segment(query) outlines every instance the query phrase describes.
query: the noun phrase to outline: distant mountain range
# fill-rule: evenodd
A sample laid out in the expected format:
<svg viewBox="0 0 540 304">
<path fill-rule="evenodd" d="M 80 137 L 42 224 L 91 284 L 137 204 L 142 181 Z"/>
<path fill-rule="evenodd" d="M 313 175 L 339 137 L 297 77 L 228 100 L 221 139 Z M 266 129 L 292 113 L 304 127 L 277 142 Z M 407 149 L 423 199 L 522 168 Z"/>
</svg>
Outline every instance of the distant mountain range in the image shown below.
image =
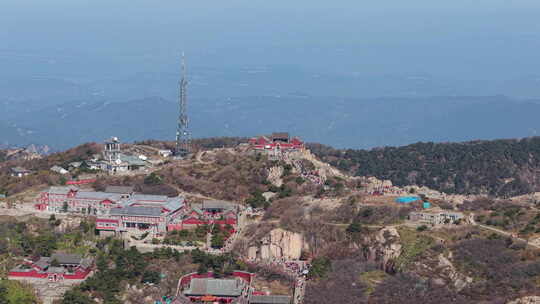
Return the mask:
<svg viewBox="0 0 540 304">
<path fill-rule="evenodd" d="M 190 99 L 189 112 L 194 137 L 234 136 L 248 136 L 276 131 L 286 131 L 312 142 L 318 142 L 342 148 L 365 148 L 402 145 L 420 141 L 448 142 L 481 139 L 510 138 L 536 136 L 540 130 L 540 124 L 537 117 L 540 112 L 540 100 L 519 101 L 502 96 L 480 97 L 376 98 L 372 99 L 332 98 L 287 95 L 283 96 L 262 96 L 221 99 L 214 98 L 200 99 Z M 172 140 L 175 134 L 177 107 L 176 102 L 155 97 L 122 102 L 108 102 L 96 100 L 63 103 L 48 106 L 9 111 L 0 122 L 0 145 L 24 146 L 29 144 L 48 145 L 54 150 L 61 150 L 84 142 L 101 141 L 113 135 L 127 141 L 141 140 L 150 138 Z M 4 107 L 9 109 L 7 102 Z"/>
</svg>

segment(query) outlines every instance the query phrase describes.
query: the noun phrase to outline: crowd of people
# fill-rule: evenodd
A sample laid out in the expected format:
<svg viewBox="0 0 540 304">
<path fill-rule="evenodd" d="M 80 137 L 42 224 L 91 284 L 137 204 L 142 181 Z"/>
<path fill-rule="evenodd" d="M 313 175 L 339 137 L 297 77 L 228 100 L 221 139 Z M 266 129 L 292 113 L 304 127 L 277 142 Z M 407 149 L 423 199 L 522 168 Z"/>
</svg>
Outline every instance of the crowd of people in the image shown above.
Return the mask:
<svg viewBox="0 0 540 304">
<path fill-rule="evenodd" d="M 314 183 L 318 185 L 323 185 L 324 183 L 324 179 L 322 178 L 317 170 L 310 170 L 306 169 L 300 160 L 293 160 L 292 163 L 296 170 L 300 173 L 301 177 Z"/>
<path fill-rule="evenodd" d="M 282 264 L 287 272 L 296 276 L 302 276 L 306 275 L 309 271 L 310 266 L 307 262 L 303 261 L 286 261 Z"/>
<path fill-rule="evenodd" d="M 369 187 L 365 186 L 367 187 L 361 187 L 365 190 L 363 192 L 368 195 L 374 196 L 391 195 L 401 195 L 406 194 L 403 189 L 398 188 L 400 187 L 390 186 Z"/>
<path fill-rule="evenodd" d="M 294 298 L 294 304 L 299 304 L 303 303 L 303 300 L 305 292 L 305 283 L 306 285 L 305 277 L 303 276 L 299 276 L 296 281 L 295 285 Z"/>
<path fill-rule="evenodd" d="M 288 260 L 284 258 L 274 258 L 263 261 L 258 261 L 251 259 L 245 262 L 250 263 L 264 264 L 273 268 L 280 268 L 295 281 L 294 290 L 294 304 L 299 304 L 303 302 L 306 280 L 307 275 L 311 266 L 307 261 L 295 260 Z"/>
</svg>

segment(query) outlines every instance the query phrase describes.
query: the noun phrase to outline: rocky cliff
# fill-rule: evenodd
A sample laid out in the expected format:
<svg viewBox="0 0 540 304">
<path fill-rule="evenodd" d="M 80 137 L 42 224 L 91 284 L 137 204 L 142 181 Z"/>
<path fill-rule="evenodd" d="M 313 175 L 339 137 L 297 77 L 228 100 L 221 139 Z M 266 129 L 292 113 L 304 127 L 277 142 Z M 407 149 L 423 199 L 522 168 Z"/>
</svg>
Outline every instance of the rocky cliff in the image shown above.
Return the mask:
<svg viewBox="0 0 540 304">
<path fill-rule="evenodd" d="M 289 231 L 279 228 L 272 230 L 264 237 L 260 241 L 257 245 L 248 247 L 248 255 L 249 259 L 265 260 L 272 259 L 299 259 L 303 249 L 307 248 L 307 244 L 301 234 Z"/>
<path fill-rule="evenodd" d="M 365 256 L 369 261 L 376 262 L 385 272 L 394 272 L 395 260 L 402 254 L 402 246 L 400 242 L 400 236 L 397 230 L 393 227 L 385 227 L 378 232 L 374 237 L 365 240 L 364 250 Z"/>
<path fill-rule="evenodd" d="M 445 257 L 442 253 L 438 256 L 439 264 L 438 262 L 437 272 L 441 278 L 437 282 L 443 285 L 447 283 L 444 281 L 448 281 L 453 285 L 455 289 L 459 291 L 461 290 L 473 282 L 473 278 L 467 276 L 457 271 L 453 264 L 450 260 L 452 257 L 451 252 L 449 258 Z"/>
</svg>

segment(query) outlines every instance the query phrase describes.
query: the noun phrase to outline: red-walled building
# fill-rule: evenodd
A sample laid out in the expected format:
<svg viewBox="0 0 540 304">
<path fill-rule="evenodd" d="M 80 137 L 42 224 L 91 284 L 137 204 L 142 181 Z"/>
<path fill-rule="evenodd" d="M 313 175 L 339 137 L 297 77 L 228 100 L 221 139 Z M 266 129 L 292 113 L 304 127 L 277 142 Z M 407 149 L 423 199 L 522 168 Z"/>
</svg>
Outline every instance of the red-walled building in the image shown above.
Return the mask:
<svg viewBox="0 0 540 304">
<path fill-rule="evenodd" d="M 86 279 L 91 274 L 93 266 L 93 260 L 90 258 L 83 258 L 79 255 L 73 254 L 67 254 L 57 253 L 49 257 L 41 257 L 39 260 L 35 261 L 26 260 L 21 264 L 12 269 L 8 274 L 8 279 L 32 282 L 35 282 L 41 280 L 52 282 L 73 281 L 81 281 Z"/>
<path fill-rule="evenodd" d="M 212 272 L 202 274 L 192 273 L 184 276 L 179 279 L 178 286 L 182 296 L 183 301 L 177 301 L 172 303 L 226 303 L 265 304 L 269 303 L 278 304 L 290 304 L 292 299 L 287 295 L 272 295 L 255 291 L 253 287 L 253 282 L 255 274 L 243 271 L 234 271 L 232 274 L 224 278 L 216 278 Z"/>
<path fill-rule="evenodd" d="M 84 215 L 93 215 L 98 217 L 96 221 L 96 229 L 113 233 L 120 231 L 137 230 L 146 230 L 157 233 L 165 233 L 169 224 L 178 217 L 184 215 L 185 205 L 185 200 L 183 196 L 169 197 L 162 195 L 150 195 L 133 193 L 132 187 L 108 187 L 105 192 L 91 191 L 85 191 L 71 186 L 69 187 L 52 187 L 41 192 L 35 205 L 35 209 L 59 213 L 76 213 Z"/>
<path fill-rule="evenodd" d="M 201 225 L 213 225 L 213 224 L 222 226 L 229 225 L 236 227 L 238 223 L 239 210 L 239 206 L 230 202 L 214 200 L 207 200 L 199 204 L 193 203 L 185 212 L 182 218 L 174 221 L 168 226 L 168 231 L 176 230 L 193 229 Z"/>
<path fill-rule="evenodd" d="M 58 213 L 66 212 L 71 213 L 79 213 L 91 215 L 107 214 L 109 209 L 117 204 L 124 198 L 122 194 L 80 190 L 79 188 L 72 186 L 59 187 L 53 186 L 41 192 L 37 200 L 36 208 L 46 206 L 47 211 Z"/>
<path fill-rule="evenodd" d="M 236 303 L 237 298 L 248 298 L 250 291 L 250 287 L 254 274 L 241 271 L 235 271 L 229 277 L 217 279 L 212 272 L 201 274 L 193 273 L 183 276 L 179 281 L 179 285 L 182 290 L 182 294 L 193 303 L 207 302 L 216 303 Z"/>
<path fill-rule="evenodd" d="M 303 150 L 305 147 L 304 143 L 297 137 L 290 138 L 289 133 L 274 133 L 270 136 L 260 136 L 252 138 L 248 141 L 252 149 L 260 151 L 266 151 L 270 152 L 275 151 L 279 151 L 283 152 L 292 151 Z"/>
</svg>

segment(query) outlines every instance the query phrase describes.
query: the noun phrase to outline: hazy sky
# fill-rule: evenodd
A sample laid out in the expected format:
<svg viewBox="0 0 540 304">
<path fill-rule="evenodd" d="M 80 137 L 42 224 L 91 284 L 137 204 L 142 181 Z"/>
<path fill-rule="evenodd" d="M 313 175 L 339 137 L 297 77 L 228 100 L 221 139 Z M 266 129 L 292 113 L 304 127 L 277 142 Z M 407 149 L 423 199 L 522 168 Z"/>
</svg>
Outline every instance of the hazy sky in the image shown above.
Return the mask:
<svg viewBox="0 0 540 304">
<path fill-rule="evenodd" d="M 457 79 L 483 80 L 528 77 L 540 77 L 540 0 L 463 0 L 441 1 L 426 0 L 330 1 L 296 0 L 292 1 L 234 0 L 223 1 L 141 0 L 2 0 L 0 6 L 0 62 L 5 68 L 0 71 L 2 77 L 41 75 L 98 79 L 102 77 L 122 77 L 133 73 L 171 71 L 181 51 L 186 50 L 192 66 L 237 67 L 255 65 L 289 65 L 321 71 L 391 74 L 426 74 Z"/>
</svg>

